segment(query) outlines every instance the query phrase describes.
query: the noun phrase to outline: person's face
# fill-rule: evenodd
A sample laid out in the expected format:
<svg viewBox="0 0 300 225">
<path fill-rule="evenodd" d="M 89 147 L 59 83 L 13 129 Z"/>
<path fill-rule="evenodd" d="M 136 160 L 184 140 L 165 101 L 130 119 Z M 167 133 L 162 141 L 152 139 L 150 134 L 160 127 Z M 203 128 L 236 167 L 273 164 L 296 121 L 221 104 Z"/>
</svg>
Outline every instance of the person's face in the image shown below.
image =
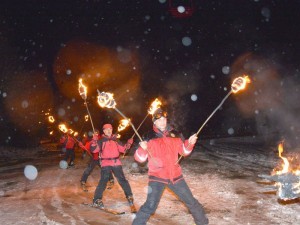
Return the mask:
<svg viewBox="0 0 300 225">
<path fill-rule="evenodd" d="M 109 137 L 112 135 L 112 128 L 107 128 L 103 130 L 104 134 Z"/>
<path fill-rule="evenodd" d="M 154 124 L 159 130 L 164 131 L 165 131 L 167 124 L 167 119 L 164 117 L 162 117 L 160 118 L 156 120 L 155 120 Z"/>
</svg>

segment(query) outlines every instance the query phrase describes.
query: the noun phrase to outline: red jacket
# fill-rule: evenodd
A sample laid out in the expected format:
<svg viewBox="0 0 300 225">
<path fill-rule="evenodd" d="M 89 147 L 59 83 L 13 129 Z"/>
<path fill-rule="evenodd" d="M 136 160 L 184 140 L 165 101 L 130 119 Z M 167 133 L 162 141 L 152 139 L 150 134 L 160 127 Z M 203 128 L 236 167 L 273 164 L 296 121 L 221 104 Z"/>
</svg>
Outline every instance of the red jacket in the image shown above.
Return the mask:
<svg viewBox="0 0 300 225">
<path fill-rule="evenodd" d="M 68 150 L 73 150 L 75 146 L 76 142 L 70 135 L 64 135 L 62 138 L 61 136 L 60 143 L 65 145 L 63 146 Z"/>
<path fill-rule="evenodd" d="M 117 166 L 122 165 L 120 160 L 119 158 L 120 152 L 123 154 L 126 148 L 126 145 L 124 145 L 117 139 L 115 135 L 113 135 L 110 137 L 103 135 L 100 140 L 92 142 L 90 148 L 92 152 L 99 152 L 100 157 L 101 161 L 101 167 L 112 166 Z"/>
<path fill-rule="evenodd" d="M 172 182 L 173 184 L 183 178 L 182 174 L 181 167 L 177 161 L 179 155 L 187 156 L 192 152 L 194 145 L 189 145 L 188 140 L 184 140 L 182 135 L 177 132 L 173 130 L 168 126 L 165 132 L 162 132 L 153 125 L 153 131 L 149 133 L 144 139 L 147 143 L 148 148 L 147 151 L 140 147 L 136 151 L 134 155 L 135 160 L 139 162 L 144 162 L 148 159 L 148 173 L 150 181 L 156 181 L 164 183 Z"/>
</svg>

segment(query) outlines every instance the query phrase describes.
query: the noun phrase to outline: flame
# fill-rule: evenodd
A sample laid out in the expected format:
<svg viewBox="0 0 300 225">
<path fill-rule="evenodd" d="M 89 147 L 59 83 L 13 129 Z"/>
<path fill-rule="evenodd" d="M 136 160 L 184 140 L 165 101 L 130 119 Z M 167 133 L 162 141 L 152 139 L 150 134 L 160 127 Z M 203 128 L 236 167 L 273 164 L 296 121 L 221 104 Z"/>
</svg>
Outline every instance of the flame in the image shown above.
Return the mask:
<svg viewBox="0 0 300 225">
<path fill-rule="evenodd" d="M 59 131 L 60 129 L 63 133 L 67 133 L 68 131 L 68 129 L 65 124 L 59 124 L 58 129 L 59 127 Z"/>
<path fill-rule="evenodd" d="M 53 131 L 50 131 L 49 134 L 52 135 L 53 135 Z"/>
<path fill-rule="evenodd" d="M 73 135 L 76 137 L 77 135 L 78 137 L 78 132 L 75 131 Z"/>
<path fill-rule="evenodd" d="M 111 93 L 105 92 L 101 92 L 101 94 L 98 90 L 98 95 L 97 100 L 100 107 L 105 108 L 103 107 L 111 108 L 115 108 L 116 104 L 115 99 L 114 101 L 113 94 Z"/>
<path fill-rule="evenodd" d="M 48 120 L 50 123 L 54 123 L 55 121 L 54 117 L 53 116 L 49 116 L 48 119 Z"/>
<path fill-rule="evenodd" d="M 283 160 L 284 164 L 283 165 L 283 169 L 281 171 L 277 171 L 277 174 L 281 174 L 286 173 L 289 171 L 289 162 L 287 158 L 282 156 L 283 150 L 283 143 L 281 143 L 283 142 L 279 143 L 278 147 L 278 151 L 279 157 Z"/>
<path fill-rule="evenodd" d="M 115 136 L 119 139 L 122 137 L 120 136 L 122 135 L 118 134 Z"/>
<path fill-rule="evenodd" d="M 152 115 L 153 115 L 153 114 L 157 109 L 161 107 L 162 104 L 161 101 L 160 101 L 156 98 L 151 104 L 150 108 L 148 109 L 148 113 Z"/>
<path fill-rule="evenodd" d="M 87 87 L 82 83 L 82 79 L 80 77 L 79 81 L 79 85 L 78 90 L 81 97 L 85 100 L 86 100 L 87 96 Z"/>
<path fill-rule="evenodd" d="M 231 89 L 233 93 L 236 93 L 241 90 L 245 89 L 246 85 L 251 82 L 251 81 L 248 76 L 244 75 L 243 77 L 238 77 L 234 79 L 232 85 L 231 84 Z"/>
<path fill-rule="evenodd" d="M 87 122 L 89 118 L 89 116 L 87 115 L 85 115 L 85 121 Z"/>
<path fill-rule="evenodd" d="M 122 119 L 120 122 L 119 126 L 118 127 L 118 131 L 122 131 L 123 130 L 127 127 L 128 127 L 130 123 L 130 119 Z"/>
</svg>

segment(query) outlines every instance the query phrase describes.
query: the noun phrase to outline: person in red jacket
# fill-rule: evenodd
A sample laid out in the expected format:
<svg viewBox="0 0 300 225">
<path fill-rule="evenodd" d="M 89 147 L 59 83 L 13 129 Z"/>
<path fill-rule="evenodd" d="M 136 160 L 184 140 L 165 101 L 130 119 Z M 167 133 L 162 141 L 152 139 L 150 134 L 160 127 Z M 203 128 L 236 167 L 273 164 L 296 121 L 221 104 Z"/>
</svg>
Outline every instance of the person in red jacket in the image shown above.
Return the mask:
<svg viewBox="0 0 300 225">
<path fill-rule="evenodd" d="M 100 134 L 98 130 L 95 130 L 95 132 L 93 135 L 93 137 L 88 137 L 87 141 L 86 139 L 84 144 L 80 142 L 79 145 L 84 151 L 88 150 L 89 151 L 91 156 L 87 166 L 82 175 L 80 182 L 82 187 L 84 191 L 87 191 L 86 184 L 88 177 L 92 172 L 96 166 L 97 166 L 101 167 L 100 163 L 99 154 L 99 149 L 92 151 L 91 150 L 90 146 L 92 141 L 98 141 L 100 136 Z M 108 189 L 111 189 L 114 183 L 114 179 L 112 175 L 112 173 L 110 173 Z"/>
<path fill-rule="evenodd" d="M 99 154 L 101 162 L 101 178 L 95 191 L 93 201 L 93 205 L 96 207 L 104 208 L 104 205 L 102 201 L 103 193 L 105 191 L 106 185 L 109 180 L 110 173 L 112 172 L 117 179 L 120 185 L 123 190 L 128 201 L 132 212 L 136 212 L 133 201 L 133 196 L 131 188 L 129 183 L 125 177 L 120 159 L 120 153 L 124 153 L 125 149 L 129 149 L 134 140 L 130 139 L 128 140 L 126 145 L 123 145 L 116 137 L 112 132 L 113 129 L 111 124 L 105 124 L 103 127 L 103 132 L 104 134 L 99 141 L 92 141 L 91 146 L 91 151 L 99 151 Z"/>
<path fill-rule="evenodd" d="M 63 144 L 66 149 L 66 153 L 64 158 L 63 160 L 67 161 L 70 157 L 70 160 L 68 164 L 69 167 L 73 167 L 75 164 L 74 165 L 75 155 L 75 146 L 76 142 L 73 137 L 72 139 L 71 132 L 73 131 L 69 130 L 64 134 L 62 138 L 61 136 L 60 143 Z"/>
<path fill-rule="evenodd" d="M 142 225 L 146 224 L 151 215 L 155 213 L 156 210 L 165 187 L 167 187 L 174 192 L 187 207 L 191 213 L 197 225 L 204 225 L 209 223 L 202 205 L 195 199 L 183 177 L 181 167 L 177 161 L 179 155 L 187 156 L 191 153 L 197 140 L 196 134 L 189 137 L 186 141 L 181 134 L 171 128 L 171 127 L 167 122 L 167 114 L 163 109 L 158 108 L 153 115 L 153 130 L 147 133 L 139 144 L 140 145 L 134 155 L 135 160 L 141 163 L 145 162 L 148 158 L 148 173 L 149 177 L 148 188 L 148 193 L 146 202 L 142 205 L 133 221 L 132 225 Z"/>
</svg>

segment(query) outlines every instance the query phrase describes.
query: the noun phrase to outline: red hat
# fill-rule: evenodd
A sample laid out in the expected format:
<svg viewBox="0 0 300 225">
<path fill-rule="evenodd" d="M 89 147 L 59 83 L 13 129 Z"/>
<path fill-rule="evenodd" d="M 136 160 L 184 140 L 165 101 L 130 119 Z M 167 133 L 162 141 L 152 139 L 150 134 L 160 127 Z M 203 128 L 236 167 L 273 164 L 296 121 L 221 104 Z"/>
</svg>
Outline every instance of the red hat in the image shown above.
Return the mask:
<svg viewBox="0 0 300 225">
<path fill-rule="evenodd" d="M 113 129 L 112 125 L 110 124 L 104 124 L 103 126 L 103 130 L 105 129 L 109 129 L 107 128 Z"/>
</svg>

